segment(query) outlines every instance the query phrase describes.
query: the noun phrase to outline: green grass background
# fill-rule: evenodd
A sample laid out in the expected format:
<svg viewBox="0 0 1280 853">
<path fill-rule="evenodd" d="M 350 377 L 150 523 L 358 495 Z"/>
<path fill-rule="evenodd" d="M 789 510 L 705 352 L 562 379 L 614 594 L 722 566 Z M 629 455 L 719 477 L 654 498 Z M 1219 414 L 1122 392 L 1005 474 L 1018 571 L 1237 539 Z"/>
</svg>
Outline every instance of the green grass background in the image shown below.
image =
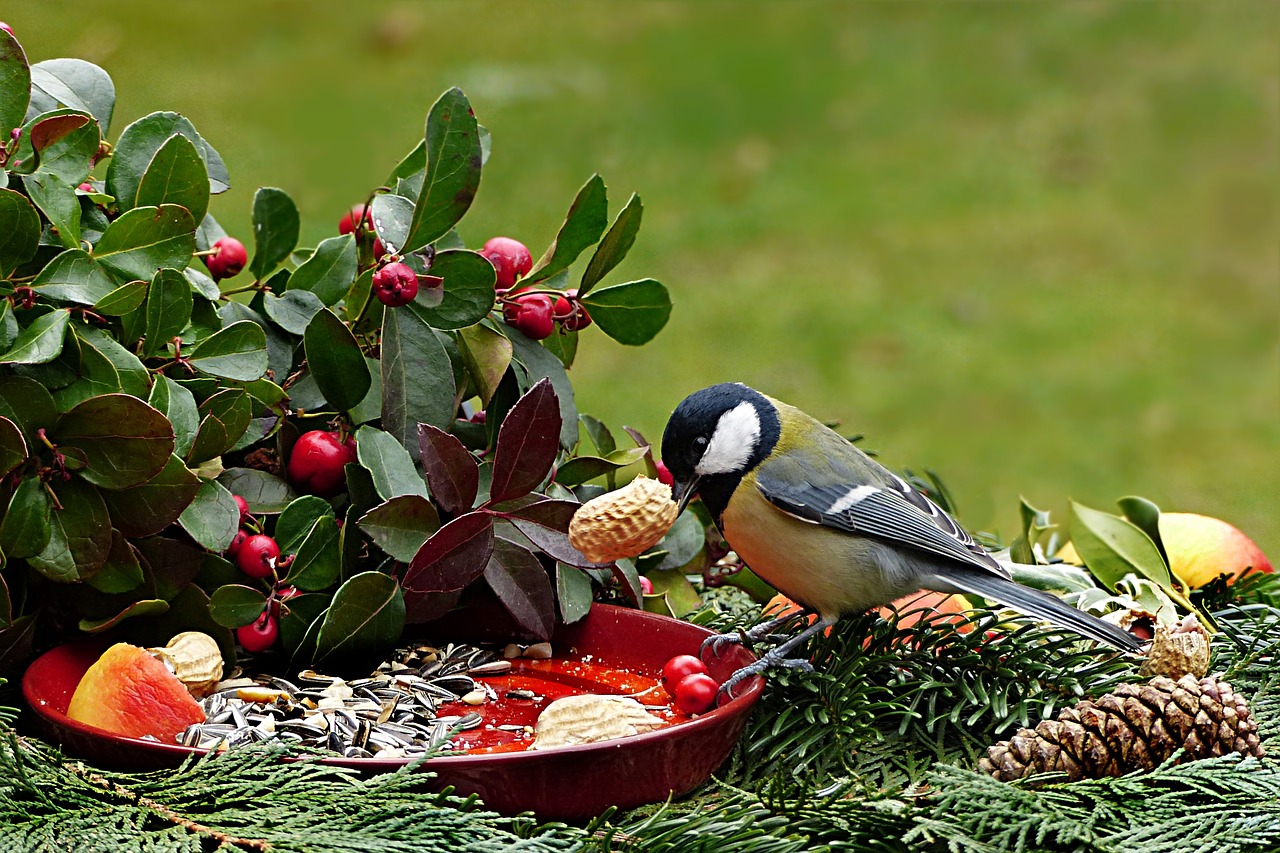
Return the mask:
<svg viewBox="0 0 1280 853">
<path fill-rule="evenodd" d="M 33 60 L 79 55 L 113 74 L 119 98 L 111 136 L 152 109 L 185 113 L 227 160 L 235 187 L 212 205 L 223 224 L 248 242 L 248 211 L 256 186 L 282 186 L 299 202 L 308 246 L 333 233 L 341 212 L 368 193 L 420 136 L 428 105 L 449 85 L 462 85 L 493 136 L 493 154 L 462 234 L 473 246 L 499 232 L 524 240 L 538 256 L 552 237 L 574 192 L 594 170 L 606 176 L 615 210 L 634 189 L 647 207 L 638 245 L 611 281 L 652 275 L 669 285 L 676 307 L 669 327 L 649 346 L 631 350 L 588 331 L 574 376 L 582 409 L 659 437 L 667 413 L 685 393 L 715 381 L 740 379 L 858 433 L 893 467 L 934 468 L 945 476 L 969 525 L 1014 536 L 1019 494 L 1064 519 L 1067 497 L 1107 509 L 1122 494 L 1143 494 L 1168 509 L 1205 512 L 1234 522 L 1280 559 L 1280 215 L 1280 5 L 1267 2 L 1168 3 L 506 2 L 220 2 L 26 0 L 3 9 Z"/>
</svg>

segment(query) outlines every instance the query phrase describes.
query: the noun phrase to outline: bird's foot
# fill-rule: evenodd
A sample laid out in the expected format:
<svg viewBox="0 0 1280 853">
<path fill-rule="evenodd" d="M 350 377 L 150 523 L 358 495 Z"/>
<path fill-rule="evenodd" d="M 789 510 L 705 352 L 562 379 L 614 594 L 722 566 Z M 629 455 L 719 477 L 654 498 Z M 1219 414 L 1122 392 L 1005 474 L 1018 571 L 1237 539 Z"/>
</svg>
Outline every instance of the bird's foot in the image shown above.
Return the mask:
<svg viewBox="0 0 1280 853">
<path fill-rule="evenodd" d="M 722 649 L 730 645 L 744 645 L 749 647 L 788 623 L 809 615 L 811 611 L 805 611 L 791 613 L 755 626 L 750 629 L 733 633 L 717 634 L 706 638 L 700 646 L 699 656 L 705 659 L 708 651 L 715 657 L 719 657 Z"/>
<path fill-rule="evenodd" d="M 819 619 L 795 636 L 790 638 L 767 652 L 754 662 L 737 670 L 721 684 L 717 696 L 732 700 L 733 690 L 744 681 L 769 669 L 776 668 L 796 669 L 805 672 L 813 672 L 813 666 L 809 659 L 789 656 L 798 648 L 802 648 L 809 638 L 833 624 L 834 619 Z"/>
</svg>

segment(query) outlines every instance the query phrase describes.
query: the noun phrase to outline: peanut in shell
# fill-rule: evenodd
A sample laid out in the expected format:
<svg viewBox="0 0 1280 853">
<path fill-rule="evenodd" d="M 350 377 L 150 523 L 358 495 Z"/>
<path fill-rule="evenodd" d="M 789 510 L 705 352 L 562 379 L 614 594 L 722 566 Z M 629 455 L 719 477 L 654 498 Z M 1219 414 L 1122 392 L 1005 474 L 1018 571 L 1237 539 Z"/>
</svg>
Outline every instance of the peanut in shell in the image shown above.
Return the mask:
<svg viewBox="0 0 1280 853">
<path fill-rule="evenodd" d="M 569 529 L 570 543 L 593 562 L 607 562 L 638 555 L 654 545 L 670 530 L 678 514 L 678 507 L 672 499 L 670 487 L 656 480 L 641 476 L 623 488 L 604 494 L 583 504 L 572 518 Z"/>
</svg>

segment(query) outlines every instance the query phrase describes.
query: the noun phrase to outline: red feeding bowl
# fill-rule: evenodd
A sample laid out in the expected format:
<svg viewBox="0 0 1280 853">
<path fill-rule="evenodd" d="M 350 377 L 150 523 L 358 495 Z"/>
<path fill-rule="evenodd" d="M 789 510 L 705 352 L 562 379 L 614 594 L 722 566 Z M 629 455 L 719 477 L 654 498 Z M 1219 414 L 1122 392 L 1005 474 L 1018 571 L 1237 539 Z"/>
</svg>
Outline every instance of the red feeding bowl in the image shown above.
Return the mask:
<svg viewBox="0 0 1280 853">
<path fill-rule="evenodd" d="M 435 790 L 451 785 L 461 794 L 478 794 L 489 809 L 510 815 L 532 810 L 543 820 L 583 820 L 596 816 L 610 806 L 629 808 L 686 793 L 705 781 L 728 756 L 763 689 L 763 678 L 750 678 L 739 697 L 697 718 L 627 738 L 544 750 L 437 757 L 422 764 L 421 771 L 436 774 L 426 785 Z M 204 750 L 115 735 L 67 718 L 66 709 L 82 676 L 105 648 L 102 641 L 89 640 L 58 646 L 36 659 L 23 675 L 23 692 L 47 739 L 60 744 L 67 753 L 111 769 L 142 771 L 173 767 L 192 754 L 202 754 Z M 582 621 L 561 627 L 552 641 L 556 650 L 572 648 L 604 665 L 654 674 L 674 655 L 694 652 L 710 632 L 693 624 L 637 610 L 597 604 Z M 407 764 L 407 760 L 333 758 L 318 759 L 321 764 L 350 768 L 365 776 L 393 771 Z M 750 651 L 735 645 L 722 650 L 722 657 L 708 661 L 709 673 L 719 681 L 756 658 Z"/>
</svg>

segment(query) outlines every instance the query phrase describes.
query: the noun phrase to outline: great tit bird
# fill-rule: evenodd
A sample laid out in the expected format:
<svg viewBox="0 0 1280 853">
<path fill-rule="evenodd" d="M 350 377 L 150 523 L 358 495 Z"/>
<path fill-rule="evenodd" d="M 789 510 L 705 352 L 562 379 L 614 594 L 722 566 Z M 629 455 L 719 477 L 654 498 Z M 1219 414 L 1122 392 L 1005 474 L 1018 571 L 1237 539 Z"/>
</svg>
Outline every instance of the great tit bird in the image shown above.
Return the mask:
<svg viewBox="0 0 1280 853">
<path fill-rule="evenodd" d="M 1048 594 L 1016 583 L 1008 570 L 935 503 L 828 427 L 801 411 L 738 383 L 723 383 L 692 393 L 677 406 L 664 431 L 661 457 L 674 478 L 673 495 L 682 510 L 695 495 L 700 496 L 730 546 L 757 575 L 819 617 L 808 629 L 774 648 L 721 687 L 729 691 L 739 682 L 772 666 L 811 668 L 806 661 L 787 658 L 789 653 L 845 615 L 862 613 L 917 590 L 975 594 L 1127 651 L 1136 651 L 1142 644 L 1130 634 Z M 746 636 L 755 641 L 794 616 L 755 627 Z M 723 634 L 709 641 L 712 646 L 741 637 Z"/>
</svg>

